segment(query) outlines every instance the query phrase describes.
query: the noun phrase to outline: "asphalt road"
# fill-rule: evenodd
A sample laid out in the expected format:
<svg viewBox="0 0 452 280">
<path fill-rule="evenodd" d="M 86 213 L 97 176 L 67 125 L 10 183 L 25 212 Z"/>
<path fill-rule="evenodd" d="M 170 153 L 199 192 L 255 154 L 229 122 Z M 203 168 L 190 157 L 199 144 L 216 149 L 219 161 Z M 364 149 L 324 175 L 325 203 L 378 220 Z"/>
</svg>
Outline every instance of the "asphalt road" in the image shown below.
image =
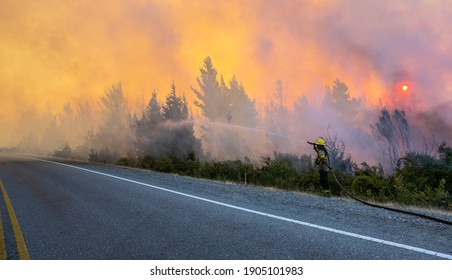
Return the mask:
<svg viewBox="0 0 452 280">
<path fill-rule="evenodd" d="M 291 259 L 315 260 L 370 259 L 452 259 L 452 227 L 423 219 L 369 207 L 350 200 L 325 198 L 191 178 L 148 171 L 72 162 L 53 162 L 0 153 L 0 179 L 9 198 L 20 228 L 30 259 L 99 259 L 103 260 L 116 259 Z M 0 192 L 0 211 L 3 223 L 3 234 L 7 259 L 19 259 L 16 236 L 8 214 L 6 203 Z"/>
</svg>

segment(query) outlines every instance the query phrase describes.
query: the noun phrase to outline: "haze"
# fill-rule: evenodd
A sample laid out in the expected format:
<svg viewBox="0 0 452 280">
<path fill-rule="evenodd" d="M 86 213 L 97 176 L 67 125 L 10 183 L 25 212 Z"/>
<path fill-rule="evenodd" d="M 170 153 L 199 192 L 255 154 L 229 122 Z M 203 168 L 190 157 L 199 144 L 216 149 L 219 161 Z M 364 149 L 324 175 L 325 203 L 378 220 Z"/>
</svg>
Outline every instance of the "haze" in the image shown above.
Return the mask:
<svg viewBox="0 0 452 280">
<path fill-rule="evenodd" d="M 6 133 L 0 135 L 0 146 L 16 145 L 26 127 L 20 128 L 19 118 L 33 106 L 40 115 L 45 113 L 60 114 L 66 104 L 71 104 L 74 111 L 81 104 L 96 106 L 104 92 L 112 83 L 121 82 L 132 111 L 140 113 L 150 98 L 153 89 L 161 100 L 168 94 L 172 81 L 176 83 L 179 95 L 185 95 L 192 110 L 196 114 L 191 86 L 195 86 L 204 58 L 211 57 L 218 72 L 228 81 L 234 74 L 243 85 L 250 98 L 255 99 L 259 113 L 263 115 L 265 104 L 275 91 L 275 81 L 281 80 L 283 84 L 284 104 L 289 111 L 294 111 L 294 102 L 304 95 L 312 106 L 319 106 L 322 102 L 326 86 L 332 86 L 336 78 L 348 85 L 351 98 L 363 98 L 362 106 L 398 108 L 406 110 L 413 122 L 423 118 L 420 128 L 440 123 L 442 138 L 451 137 L 452 113 L 452 6 L 448 0 L 350 1 L 237 0 L 225 1 L 198 0 L 190 1 L 142 1 L 138 0 L 96 1 L 68 1 L 38 0 L 20 1 L 0 0 L 0 125 Z M 362 125 L 367 128 L 378 119 L 374 118 Z M 401 85 L 408 85 L 409 91 L 401 91 Z M 306 133 L 306 137 L 314 138 L 318 135 Z"/>
</svg>

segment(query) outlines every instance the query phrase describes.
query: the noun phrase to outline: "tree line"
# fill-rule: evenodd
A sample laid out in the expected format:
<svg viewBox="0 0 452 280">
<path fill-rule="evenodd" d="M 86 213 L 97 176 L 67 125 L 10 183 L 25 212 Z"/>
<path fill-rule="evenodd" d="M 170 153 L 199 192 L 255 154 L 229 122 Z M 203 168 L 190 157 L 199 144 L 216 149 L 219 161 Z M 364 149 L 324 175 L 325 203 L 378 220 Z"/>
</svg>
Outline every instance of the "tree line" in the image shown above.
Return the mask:
<svg viewBox="0 0 452 280">
<path fill-rule="evenodd" d="M 264 111 L 259 115 L 255 101 L 249 98 L 242 83 L 234 75 L 226 82 L 223 76 L 218 74 L 209 56 L 203 62 L 197 82 L 191 89 L 196 99 L 193 104 L 201 113 L 201 117 L 194 116 L 185 97 L 178 94 L 174 80 L 163 103 L 157 99 L 157 92 L 153 91 L 145 109 L 140 114 L 132 113 L 120 82 L 111 85 L 98 102 L 97 112 L 88 104 L 79 104 L 75 113 L 69 103 L 58 116 L 52 116 L 50 105 L 41 117 L 43 121 L 32 124 L 17 148 L 26 150 L 36 146 L 51 152 L 56 156 L 86 159 L 95 162 L 112 163 L 224 180 L 230 180 L 261 185 L 272 185 L 283 188 L 310 191 L 317 190 L 315 166 L 305 141 L 321 136 L 325 138 L 333 166 L 355 192 L 377 199 L 395 198 L 403 191 L 412 194 L 418 192 L 424 193 L 430 203 L 450 194 L 452 178 L 448 175 L 451 170 L 450 149 L 445 142 L 438 142 L 422 137 L 422 129 L 418 124 L 409 125 L 408 114 L 402 109 L 377 108 L 365 106 L 363 99 L 352 98 L 346 84 L 338 79 L 330 86 L 326 87 L 321 107 L 315 108 L 304 95 L 300 96 L 291 110 L 285 99 L 282 80 L 277 80 L 271 95 L 267 97 Z M 39 119 L 36 109 L 32 108 L 24 113 L 19 123 Z M 420 168 L 434 168 L 435 172 L 426 173 L 422 182 L 411 173 Z M 406 203 L 419 202 L 418 199 L 404 199 Z M 374 165 L 366 163 L 371 159 L 376 159 Z M 332 190 L 336 194 L 340 194 L 340 190 Z M 355 164 L 357 157 L 361 165 Z"/>
</svg>

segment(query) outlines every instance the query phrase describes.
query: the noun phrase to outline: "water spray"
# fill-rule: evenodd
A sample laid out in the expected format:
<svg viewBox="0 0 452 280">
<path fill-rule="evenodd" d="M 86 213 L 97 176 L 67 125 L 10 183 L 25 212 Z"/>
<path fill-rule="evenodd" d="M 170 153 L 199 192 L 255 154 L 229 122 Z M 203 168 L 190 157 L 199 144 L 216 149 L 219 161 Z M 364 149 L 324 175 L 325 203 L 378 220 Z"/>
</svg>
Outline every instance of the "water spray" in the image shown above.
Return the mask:
<svg viewBox="0 0 452 280">
<path fill-rule="evenodd" d="M 198 121 L 204 124 L 208 124 L 216 126 L 224 127 L 229 128 L 234 128 L 244 130 L 252 131 L 256 132 L 270 135 L 288 139 L 297 140 L 297 141 L 300 139 L 293 137 L 274 132 L 256 128 L 238 125 L 227 123 L 219 122 L 215 122 L 203 120 Z"/>
</svg>

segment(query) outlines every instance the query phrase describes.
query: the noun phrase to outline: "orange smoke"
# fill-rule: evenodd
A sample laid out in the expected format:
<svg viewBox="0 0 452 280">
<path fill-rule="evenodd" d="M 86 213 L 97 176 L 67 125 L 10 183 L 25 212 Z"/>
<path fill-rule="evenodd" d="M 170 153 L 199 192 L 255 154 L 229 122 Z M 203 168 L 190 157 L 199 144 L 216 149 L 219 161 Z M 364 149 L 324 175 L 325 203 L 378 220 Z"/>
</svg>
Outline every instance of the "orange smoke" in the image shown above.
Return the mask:
<svg viewBox="0 0 452 280">
<path fill-rule="evenodd" d="M 55 112 L 61 111 L 65 103 L 86 101 L 97 102 L 105 89 L 115 82 L 122 81 L 125 93 L 135 110 L 139 110 L 150 97 L 151 92 L 155 89 L 161 99 L 167 94 L 174 79 L 179 94 L 185 94 L 189 102 L 194 99 L 190 86 L 197 86 L 196 81 L 203 59 L 210 55 L 216 68 L 226 81 L 234 75 L 241 81 L 250 97 L 263 100 L 273 92 L 275 80 L 282 80 L 288 108 L 301 94 L 319 102 L 326 86 L 337 78 L 347 83 L 353 97 L 365 96 L 367 101 L 373 103 L 390 100 L 395 73 L 409 73 L 413 79 L 419 78 L 431 63 L 442 65 L 440 59 L 452 46 L 447 32 L 442 33 L 440 27 L 449 25 L 450 17 L 440 16 L 448 13 L 447 1 L 415 3 L 373 3 L 366 1 L 254 1 L 212 1 L 208 0 L 186 1 L 138 1 L 120 0 L 80 1 L 32 0 L 24 2 L 3 0 L 0 15 L 2 22 L 0 26 L 0 75 L 1 95 L 0 112 L 5 117 L 11 119 L 33 104 L 41 112 L 50 102 Z M 431 38 L 415 39 L 421 30 L 428 30 Z M 449 68 L 436 67 L 444 76 L 450 75 Z M 419 87 L 423 90 L 429 88 L 432 78 Z M 438 99 L 447 99 L 448 93 L 443 92 Z M 429 58 L 418 61 L 429 50 Z M 444 87 L 443 81 L 433 83 Z"/>
</svg>

